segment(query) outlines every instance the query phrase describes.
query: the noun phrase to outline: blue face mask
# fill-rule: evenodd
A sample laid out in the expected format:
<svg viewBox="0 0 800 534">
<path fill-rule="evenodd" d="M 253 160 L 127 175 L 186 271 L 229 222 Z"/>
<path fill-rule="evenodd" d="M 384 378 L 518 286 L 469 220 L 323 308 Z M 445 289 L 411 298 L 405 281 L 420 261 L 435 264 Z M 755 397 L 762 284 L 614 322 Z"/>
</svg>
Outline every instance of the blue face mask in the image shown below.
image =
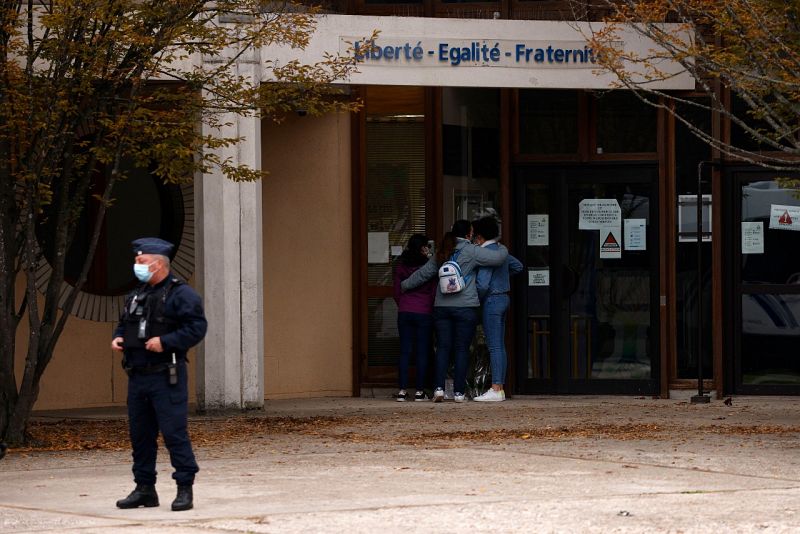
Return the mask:
<svg viewBox="0 0 800 534">
<path fill-rule="evenodd" d="M 133 268 L 136 278 L 145 283 L 149 281 L 152 277 L 153 273 L 149 271 L 150 265 L 146 264 L 134 264 Z"/>
</svg>

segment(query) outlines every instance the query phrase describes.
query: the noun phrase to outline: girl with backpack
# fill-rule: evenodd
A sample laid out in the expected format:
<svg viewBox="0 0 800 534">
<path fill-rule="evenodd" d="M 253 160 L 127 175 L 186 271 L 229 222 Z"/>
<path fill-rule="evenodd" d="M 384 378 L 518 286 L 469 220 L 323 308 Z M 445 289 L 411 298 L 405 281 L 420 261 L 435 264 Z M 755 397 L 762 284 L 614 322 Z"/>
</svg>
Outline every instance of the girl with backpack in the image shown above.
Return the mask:
<svg viewBox="0 0 800 534">
<path fill-rule="evenodd" d="M 414 234 L 409 238 L 407 246 L 397 261 L 393 276 L 394 297 L 398 307 L 398 328 L 400 343 L 399 376 L 399 390 L 395 397 L 398 402 L 404 402 L 408 396 L 406 390 L 408 383 L 409 365 L 412 349 L 416 354 L 415 401 L 425 401 L 424 385 L 430 348 L 429 344 L 433 321 L 432 317 L 434 295 L 437 288 L 434 279 L 405 293 L 401 289 L 401 282 L 405 280 L 427 262 L 430 249 L 428 238 L 421 234 Z"/>
<path fill-rule="evenodd" d="M 476 287 L 476 268 L 483 266 L 495 267 L 503 264 L 508 256 L 508 250 L 501 245 L 495 250 L 478 247 L 471 243 L 472 229 L 469 221 L 459 220 L 454 223 L 452 230 L 445 235 L 437 250 L 437 254 L 400 284 L 402 291 L 409 291 L 435 278 L 439 274 L 441 283 L 435 297 L 433 317 L 436 334 L 436 364 L 434 402 L 444 401 L 444 383 L 451 352 L 455 358 L 454 401 L 465 402 L 466 378 L 470 346 L 480 317 L 479 310 L 480 303 Z"/>
</svg>

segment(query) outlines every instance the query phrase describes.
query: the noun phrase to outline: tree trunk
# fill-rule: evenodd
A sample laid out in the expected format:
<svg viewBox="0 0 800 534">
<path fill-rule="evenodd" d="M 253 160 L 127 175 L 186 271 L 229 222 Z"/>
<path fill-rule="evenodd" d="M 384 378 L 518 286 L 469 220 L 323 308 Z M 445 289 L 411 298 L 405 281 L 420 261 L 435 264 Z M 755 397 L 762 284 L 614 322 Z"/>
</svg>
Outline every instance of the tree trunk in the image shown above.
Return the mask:
<svg viewBox="0 0 800 534">
<path fill-rule="evenodd" d="M 17 390 L 16 379 L 14 375 L 14 363 L 15 347 L 16 323 L 13 306 L 8 306 L 9 296 L 4 285 L 0 290 L 0 329 L 0 443 L 6 439 L 6 431 L 16 405 L 17 397 Z"/>
<path fill-rule="evenodd" d="M 5 319 L 0 321 L 0 442 L 5 441 L 10 441 L 7 435 L 7 430 L 17 403 L 17 395 L 16 382 L 13 367 L 15 329 L 9 327 L 8 323 Z"/>
<path fill-rule="evenodd" d="M 7 428 L 5 440 L 8 445 L 12 446 L 25 444 L 28 441 L 26 431 L 27 423 L 38 395 L 39 389 L 38 380 L 32 380 L 29 387 L 23 387 L 18 396 Z"/>
</svg>

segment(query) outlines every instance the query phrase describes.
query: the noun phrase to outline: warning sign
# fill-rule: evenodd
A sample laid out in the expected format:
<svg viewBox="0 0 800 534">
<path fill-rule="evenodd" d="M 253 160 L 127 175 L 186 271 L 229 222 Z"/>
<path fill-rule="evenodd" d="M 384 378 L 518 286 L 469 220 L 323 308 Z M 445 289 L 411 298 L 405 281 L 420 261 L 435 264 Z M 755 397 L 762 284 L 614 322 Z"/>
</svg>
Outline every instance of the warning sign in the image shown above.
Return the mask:
<svg viewBox="0 0 800 534">
<path fill-rule="evenodd" d="M 800 206 L 776 205 L 771 205 L 769 228 L 772 229 L 778 229 L 800 231 Z"/>
<path fill-rule="evenodd" d="M 610 227 L 600 228 L 600 244 L 599 257 L 602 259 L 617 259 L 621 258 L 621 251 L 620 228 L 618 227 Z"/>
</svg>

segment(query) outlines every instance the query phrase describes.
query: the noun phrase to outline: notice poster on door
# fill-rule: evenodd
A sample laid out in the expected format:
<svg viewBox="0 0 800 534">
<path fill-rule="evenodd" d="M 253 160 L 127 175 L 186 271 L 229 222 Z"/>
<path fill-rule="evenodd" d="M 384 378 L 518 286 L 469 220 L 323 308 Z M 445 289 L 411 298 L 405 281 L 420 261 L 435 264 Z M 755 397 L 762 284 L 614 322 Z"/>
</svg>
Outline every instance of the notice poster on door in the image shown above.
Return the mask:
<svg viewBox="0 0 800 534">
<path fill-rule="evenodd" d="M 621 210 L 619 204 L 616 199 L 583 199 L 579 205 L 579 222 L 578 226 L 579 230 L 595 230 L 603 228 L 612 227 L 621 228 Z"/>
<path fill-rule="evenodd" d="M 550 286 L 549 269 L 528 269 L 528 286 Z"/>
<path fill-rule="evenodd" d="M 621 230 L 619 226 L 615 227 L 610 227 L 600 228 L 599 253 L 600 259 L 621 259 Z"/>
<path fill-rule="evenodd" d="M 549 246 L 549 214 L 527 214 L 527 246 Z"/>
<path fill-rule="evenodd" d="M 368 263 L 389 263 L 389 254 L 390 250 L 389 241 L 389 232 L 368 232 L 367 255 L 367 259 Z"/>
<path fill-rule="evenodd" d="M 624 244 L 625 250 L 632 251 L 646 251 L 646 219 L 624 219 Z"/>
<path fill-rule="evenodd" d="M 764 237 L 763 222 L 742 222 L 742 254 L 764 254 Z"/>
<path fill-rule="evenodd" d="M 800 206 L 780 205 L 771 205 L 769 227 L 771 229 L 775 229 L 800 231 Z"/>
</svg>

